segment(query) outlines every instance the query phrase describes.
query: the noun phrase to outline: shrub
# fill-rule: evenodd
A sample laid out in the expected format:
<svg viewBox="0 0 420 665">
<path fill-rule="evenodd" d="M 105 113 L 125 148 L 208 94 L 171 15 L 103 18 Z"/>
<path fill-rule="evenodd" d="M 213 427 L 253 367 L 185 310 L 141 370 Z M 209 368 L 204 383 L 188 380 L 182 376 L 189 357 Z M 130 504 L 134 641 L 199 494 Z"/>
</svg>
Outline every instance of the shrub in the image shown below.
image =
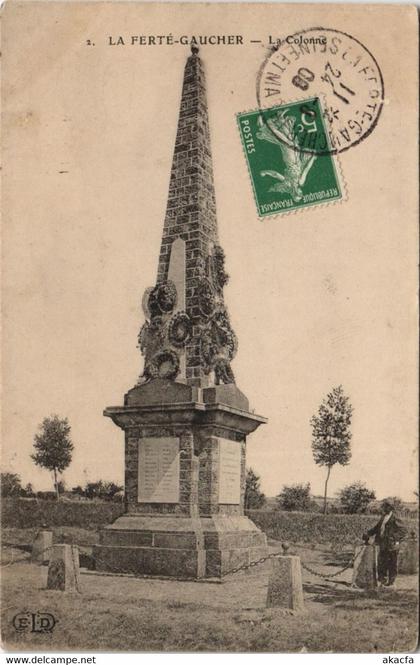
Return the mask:
<svg viewBox="0 0 420 665">
<path fill-rule="evenodd" d="M 282 510 L 291 511 L 308 511 L 313 510 L 315 504 L 318 510 L 317 504 L 311 499 L 310 492 L 310 483 L 305 484 L 296 484 L 288 486 L 284 485 L 282 490 L 277 498 L 278 505 Z"/>
<path fill-rule="evenodd" d="M 366 513 L 369 504 L 376 498 L 375 493 L 367 488 L 364 483 L 358 481 L 345 487 L 338 493 L 340 502 L 343 512 L 347 514 L 362 513 Z"/>
<path fill-rule="evenodd" d="M 52 501 L 56 500 L 56 493 L 53 491 L 37 491 L 36 494 L 36 498 L 39 499 L 47 501 Z"/>
<path fill-rule="evenodd" d="M 86 498 L 85 494 L 85 490 L 79 485 L 80 486 L 73 487 L 71 491 L 72 495 L 84 498 Z"/>
<path fill-rule="evenodd" d="M 114 482 L 99 480 L 100 481 L 88 483 L 85 488 L 84 493 L 88 499 L 92 499 L 113 500 L 114 496 L 119 493 L 123 492 L 123 487 L 118 485 Z"/>
<path fill-rule="evenodd" d="M 1 473 L 1 497 L 15 496 L 19 496 L 22 491 L 21 480 L 19 475 L 14 473 L 9 472 Z"/>
<path fill-rule="evenodd" d="M 33 498 L 36 496 L 31 483 L 28 483 L 22 490 L 21 492 L 21 496 L 28 498 Z"/>
</svg>

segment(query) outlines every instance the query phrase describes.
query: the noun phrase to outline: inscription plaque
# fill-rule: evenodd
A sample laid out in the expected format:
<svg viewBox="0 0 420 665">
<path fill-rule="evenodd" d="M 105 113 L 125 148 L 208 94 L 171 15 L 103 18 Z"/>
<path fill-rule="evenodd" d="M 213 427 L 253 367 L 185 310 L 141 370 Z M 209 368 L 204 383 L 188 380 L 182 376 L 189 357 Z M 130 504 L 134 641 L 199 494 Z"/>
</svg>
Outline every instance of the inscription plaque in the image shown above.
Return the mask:
<svg viewBox="0 0 420 665">
<path fill-rule="evenodd" d="M 241 444 L 236 442 L 225 439 L 219 439 L 219 504 L 240 504 L 240 484 L 241 462 Z"/>
<path fill-rule="evenodd" d="M 160 438 L 144 438 L 139 441 L 139 471 L 138 502 L 147 503 L 179 503 L 179 439 L 174 437 L 162 437 Z"/>
</svg>

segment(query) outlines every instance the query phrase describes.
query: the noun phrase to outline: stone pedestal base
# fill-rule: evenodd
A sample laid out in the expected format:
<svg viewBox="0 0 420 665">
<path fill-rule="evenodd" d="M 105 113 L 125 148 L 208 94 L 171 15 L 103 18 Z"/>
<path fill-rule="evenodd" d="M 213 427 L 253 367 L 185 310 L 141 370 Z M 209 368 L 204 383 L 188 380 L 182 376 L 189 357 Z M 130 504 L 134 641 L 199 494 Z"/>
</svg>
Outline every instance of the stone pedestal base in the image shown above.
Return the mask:
<svg viewBox="0 0 420 665">
<path fill-rule="evenodd" d="M 50 559 L 51 555 L 51 550 L 53 543 L 53 532 L 48 530 L 41 530 L 37 535 L 33 543 L 32 547 L 31 558 L 32 562 L 37 563 L 43 564 L 47 563 Z"/>
<path fill-rule="evenodd" d="M 267 596 L 267 607 L 281 607 L 299 612 L 304 611 L 304 602 L 301 572 L 301 565 L 299 556 L 281 556 L 272 560 L 272 570 L 269 581 Z"/>
<path fill-rule="evenodd" d="M 418 543 L 416 540 L 411 539 L 402 542 L 398 559 L 398 573 L 405 575 L 414 575 L 417 573 L 418 569 L 419 552 Z"/>
<path fill-rule="evenodd" d="M 374 545 L 361 545 L 355 547 L 355 559 L 353 569 L 352 584 L 360 588 L 375 588 L 377 585 L 377 564 L 378 548 Z"/>
<path fill-rule="evenodd" d="M 110 572 L 123 572 L 143 575 L 192 578 L 220 577 L 233 568 L 260 558 L 267 553 L 266 537 L 247 517 L 219 515 L 196 517 L 198 518 L 169 515 L 158 515 L 154 516 L 134 514 L 128 514 L 119 518 L 111 525 L 103 530 L 100 535 L 100 544 L 94 547 L 95 570 Z"/>
<path fill-rule="evenodd" d="M 47 588 L 64 591 L 77 591 L 79 586 L 79 551 L 77 546 L 64 544 L 52 545 L 51 553 L 52 552 L 48 571 Z"/>
</svg>

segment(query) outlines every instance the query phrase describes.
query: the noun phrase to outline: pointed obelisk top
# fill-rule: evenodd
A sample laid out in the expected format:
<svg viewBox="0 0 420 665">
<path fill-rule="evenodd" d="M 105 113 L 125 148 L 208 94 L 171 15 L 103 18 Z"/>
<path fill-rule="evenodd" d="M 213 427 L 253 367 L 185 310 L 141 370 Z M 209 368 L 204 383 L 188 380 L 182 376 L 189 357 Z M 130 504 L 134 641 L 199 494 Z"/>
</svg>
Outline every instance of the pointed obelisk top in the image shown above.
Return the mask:
<svg viewBox="0 0 420 665">
<path fill-rule="evenodd" d="M 145 357 L 144 380 L 156 377 L 164 377 L 203 387 L 221 383 L 235 383 L 229 363 L 236 351 L 236 338 L 230 324 L 223 297 L 223 288 L 228 278 L 224 268 L 224 253 L 218 242 L 216 208 L 204 70 L 197 45 L 192 44 L 190 54 L 185 65 L 177 130 L 172 164 L 167 205 L 159 261 L 156 287 L 146 292 L 144 301 L 147 320 L 140 333 L 140 346 Z"/>
</svg>

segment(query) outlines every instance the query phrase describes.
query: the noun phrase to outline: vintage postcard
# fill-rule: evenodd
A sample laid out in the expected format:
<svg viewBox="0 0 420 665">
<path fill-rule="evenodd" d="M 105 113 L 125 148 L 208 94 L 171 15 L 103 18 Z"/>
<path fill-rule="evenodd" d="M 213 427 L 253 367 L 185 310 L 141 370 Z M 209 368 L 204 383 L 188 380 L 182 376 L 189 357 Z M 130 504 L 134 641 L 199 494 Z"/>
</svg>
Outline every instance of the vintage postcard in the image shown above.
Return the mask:
<svg viewBox="0 0 420 665">
<path fill-rule="evenodd" d="M 5 652 L 86 652 L 80 663 L 107 652 L 242 652 L 402 654 L 411 663 L 417 643 L 418 571 L 418 308 L 417 304 L 418 210 L 418 20 L 416 7 L 391 5 L 8 1 L 2 7 L 2 159 L 3 163 L 2 232 L 2 639 Z"/>
</svg>

